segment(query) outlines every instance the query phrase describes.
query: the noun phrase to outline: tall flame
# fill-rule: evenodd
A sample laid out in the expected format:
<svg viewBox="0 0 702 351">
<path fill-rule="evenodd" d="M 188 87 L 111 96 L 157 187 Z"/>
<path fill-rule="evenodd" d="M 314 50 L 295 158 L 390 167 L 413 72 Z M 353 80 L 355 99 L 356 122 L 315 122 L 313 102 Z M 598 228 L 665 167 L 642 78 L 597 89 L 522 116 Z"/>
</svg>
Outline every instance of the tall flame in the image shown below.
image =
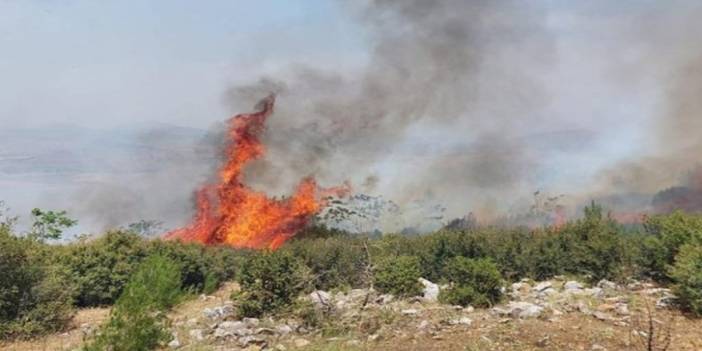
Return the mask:
<svg viewBox="0 0 702 351">
<path fill-rule="evenodd" d="M 219 170 L 219 183 L 204 185 L 197 193 L 197 212 L 191 224 L 185 227 L 167 233 L 165 238 L 199 242 L 206 244 L 224 244 L 239 248 L 271 249 L 275 250 L 305 226 L 326 204 L 324 199 L 330 196 L 346 196 L 350 190 L 348 184 L 338 187 L 326 189 L 319 188 L 314 178 L 310 177 L 304 178 L 297 187 L 293 195 L 281 200 L 270 199 L 265 193 L 255 191 L 243 184 L 242 172 L 246 164 L 265 155 L 265 147 L 259 137 L 264 130 L 266 119 L 273 113 L 274 99 L 272 95 L 259 102 L 259 112 L 238 115 L 228 120 L 228 136 L 230 141 L 225 151 L 226 161 Z"/>
</svg>

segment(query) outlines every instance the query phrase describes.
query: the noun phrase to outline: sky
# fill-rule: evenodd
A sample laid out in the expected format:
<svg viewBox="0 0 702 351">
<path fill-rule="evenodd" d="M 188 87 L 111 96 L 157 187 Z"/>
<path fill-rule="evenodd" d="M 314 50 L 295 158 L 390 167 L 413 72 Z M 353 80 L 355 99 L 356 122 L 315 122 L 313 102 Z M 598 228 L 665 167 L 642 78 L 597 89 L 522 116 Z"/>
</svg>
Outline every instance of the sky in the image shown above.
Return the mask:
<svg viewBox="0 0 702 351">
<path fill-rule="evenodd" d="M 687 100 L 673 98 L 670 93 L 694 89 L 697 76 L 686 80 L 684 68 L 699 62 L 702 6 L 694 0 L 590 1 L 540 0 L 514 1 L 440 1 L 433 4 L 419 0 L 323 0 L 203 1 L 100 1 L 0 0 L 0 130 L 39 129 L 55 130 L 57 140 L 70 138 L 72 128 L 114 132 L 123 129 L 148 130 L 154 126 L 180 126 L 214 133 L 229 116 L 249 110 L 257 98 L 246 94 L 273 87 L 283 91 L 270 124 L 268 162 L 255 168 L 252 186 L 278 194 L 312 171 L 324 185 L 335 185 L 347 179 L 357 186 L 377 177 L 377 186 L 357 189 L 392 198 L 402 204 L 420 200 L 447 204 L 453 217 L 481 207 L 511 208 L 515 203 L 528 204 L 534 190 L 574 195 L 572 204 L 613 192 L 615 182 L 622 192 L 652 193 L 678 183 L 693 158 L 675 156 L 699 147 L 694 128 L 679 134 L 680 123 L 696 127 L 694 113 L 672 118 L 669 112 L 690 107 Z M 136 197 L 116 203 L 155 218 L 186 218 L 192 207 L 187 199 L 209 170 L 198 155 L 190 155 L 191 164 L 163 164 L 159 176 L 144 180 L 139 157 L 133 166 L 106 159 L 132 171 L 129 179 L 105 170 L 99 187 L 120 189 L 90 198 L 89 207 L 102 208 L 97 202 L 169 183 L 158 190 L 163 194 L 147 200 Z M 64 181 L 0 173 L 0 197 L 22 213 L 35 206 L 53 205 L 66 208 L 85 200 L 74 193 L 96 193 L 83 185 L 86 174 Z M 14 160 L 36 151 L 30 145 L 19 151 L 0 142 L 0 156 Z M 622 175 L 657 168 L 671 171 L 657 178 L 617 176 L 618 167 L 626 163 Z M 185 182 L 172 181 L 173 167 L 179 167 Z M 684 149 L 678 140 L 691 140 L 692 149 Z M 334 125 L 346 125 L 346 131 L 334 131 Z M 82 209 L 74 210 L 82 216 L 91 216 Z"/>
<path fill-rule="evenodd" d="M 0 124 L 4 126 L 33 127 L 54 124 L 72 124 L 96 128 L 106 128 L 137 123 L 159 122 L 202 128 L 231 114 L 221 100 L 225 89 L 239 81 L 250 80 L 262 72 L 293 62 L 334 65 L 352 64 L 363 59 L 363 31 L 346 16 L 342 16 L 335 2 L 318 0 L 296 1 L 277 0 L 254 1 L 208 1 L 206 5 L 190 1 L 4 1 L 0 2 L 0 95 Z"/>
</svg>

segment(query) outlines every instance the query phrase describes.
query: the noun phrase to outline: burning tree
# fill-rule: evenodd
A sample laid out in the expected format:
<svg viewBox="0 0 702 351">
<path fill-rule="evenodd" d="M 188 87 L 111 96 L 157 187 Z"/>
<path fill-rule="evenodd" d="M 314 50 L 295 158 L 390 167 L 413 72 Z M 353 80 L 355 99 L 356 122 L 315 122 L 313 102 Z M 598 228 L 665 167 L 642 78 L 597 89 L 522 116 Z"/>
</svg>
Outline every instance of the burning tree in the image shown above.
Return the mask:
<svg viewBox="0 0 702 351">
<path fill-rule="evenodd" d="M 326 189 L 320 188 L 313 177 L 303 178 L 292 196 L 280 200 L 272 199 L 262 192 L 255 191 L 244 184 L 242 178 L 244 167 L 253 160 L 261 158 L 265 153 L 265 147 L 259 138 L 265 129 L 265 122 L 272 113 L 275 99 L 272 95 L 258 103 L 258 112 L 237 115 L 228 121 L 228 133 L 229 143 L 225 150 L 225 161 L 219 170 L 219 182 L 205 185 L 197 192 L 197 212 L 192 223 L 184 228 L 177 229 L 166 234 L 166 238 L 200 242 L 207 244 L 224 244 L 239 248 L 276 249 L 306 225 L 313 216 L 321 211 L 326 205 L 326 198 L 330 196 L 345 196 L 350 190 L 348 185 Z"/>
</svg>

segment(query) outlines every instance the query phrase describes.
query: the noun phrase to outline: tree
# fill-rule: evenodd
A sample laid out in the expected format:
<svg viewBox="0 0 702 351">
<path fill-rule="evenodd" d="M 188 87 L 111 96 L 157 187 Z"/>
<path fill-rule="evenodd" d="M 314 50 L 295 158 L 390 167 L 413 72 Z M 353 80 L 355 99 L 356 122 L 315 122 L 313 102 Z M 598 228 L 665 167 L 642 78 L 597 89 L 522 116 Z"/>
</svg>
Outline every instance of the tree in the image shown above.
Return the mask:
<svg viewBox="0 0 702 351">
<path fill-rule="evenodd" d="M 33 219 L 33 224 L 29 233 L 29 237 L 39 241 L 43 241 L 49 239 L 60 239 L 63 231 L 77 224 L 77 220 L 72 219 L 66 216 L 66 211 L 45 211 L 35 207 L 31 212 Z"/>
</svg>

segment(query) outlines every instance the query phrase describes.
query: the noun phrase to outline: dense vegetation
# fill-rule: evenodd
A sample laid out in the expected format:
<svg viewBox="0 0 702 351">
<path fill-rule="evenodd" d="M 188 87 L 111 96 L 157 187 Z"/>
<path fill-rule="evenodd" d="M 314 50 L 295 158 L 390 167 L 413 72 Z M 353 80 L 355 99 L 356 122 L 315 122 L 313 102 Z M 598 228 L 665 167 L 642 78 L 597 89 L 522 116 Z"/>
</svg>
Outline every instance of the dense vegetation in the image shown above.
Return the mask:
<svg viewBox="0 0 702 351">
<path fill-rule="evenodd" d="M 254 252 L 146 239 L 131 230 L 112 231 L 96 238 L 60 245 L 44 242 L 56 236 L 51 226 L 37 226 L 35 235 L 19 235 L 13 232 L 12 223 L 0 224 L 0 338 L 26 337 L 59 330 L 65 327 L 76 306 L 114 305 L 110 320 L 90 348 L 108 344 L 117 351 L 120 340 L 139 341 L 129 349 L 148 349 L 165 341 L 163 312 L 185 295 L 213 291 L 222 281 L 236 279 L 243 289 L 234 297 L 240 316 L 258 316 L 287 309 L 295 304 L 297 295 L 318 289 L 329 290 L 372 286 L 378 291 L 399 296 L 414 296 L 422 291 L 417 279 L 422 277 L 447 286 L 441 293 L 440 300 L 451 304 L 489 306 L 501 300 L 501 286 L 525 277 L 541 280 L 557 275 L 573 275 L 595 282 L 601 279 L 624 280 L 630 278 L 651 279 L 672 287 L 679 298 L 680 307 L 694 315 L 702 314 L 702 216 L 680 213 L 652 216 L 639 228 L 624 227 L 608 216 L 600 207 L 593 204 L 586 209 L 584 217 L 557 228 L 525 228 L 479 227 L 465 230 L 447 229 L 420 236 L 385 235 L 375 238 L 316 227 L 310 228 L 276 252 Z M 62 224 L 55 216 L 62 213 L 51 213 L 49 220 Z"/>
</svg>

